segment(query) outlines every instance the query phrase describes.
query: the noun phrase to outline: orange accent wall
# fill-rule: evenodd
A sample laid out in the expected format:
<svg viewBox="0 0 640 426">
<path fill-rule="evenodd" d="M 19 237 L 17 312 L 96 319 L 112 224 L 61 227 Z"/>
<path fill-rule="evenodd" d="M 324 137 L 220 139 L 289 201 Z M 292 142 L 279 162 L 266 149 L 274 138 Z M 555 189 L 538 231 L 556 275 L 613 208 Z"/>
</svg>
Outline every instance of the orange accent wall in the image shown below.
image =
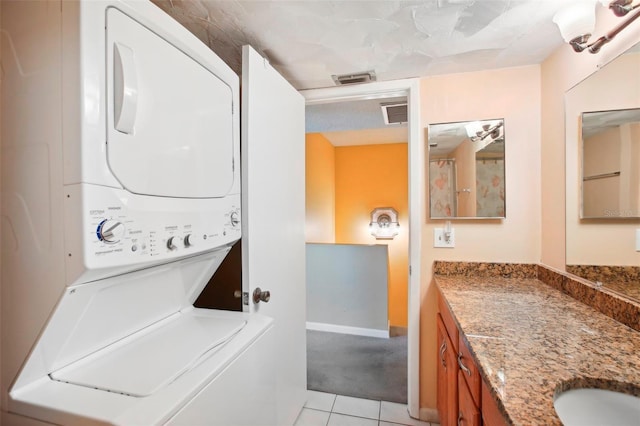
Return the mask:
<svg viewBox="0 0 640 426">
<path fill-rule="evenodd" d="M 340 147 L 335 148 L 335 242 L 339 244 L 387 244 L 389 252 L 389 280 L 388 297 L 389 321 L 392 326 L 406 327 L 408 315 L 408 249 L 409 245 L 408 230 L 408 155 L 406 143 Z M 376 240 L 369 232 L 370 212 L 377 207 L 392 207 L 397 210 L 401 233 L 392 240 Z"/>
<path fill-rule="evenodd" d="M 335 148 L 322 134 L 316 133 L 306 134 L 306 223 L 305 234 L 307 242 L 320 243 L 335 243 Z"/>
</svg>

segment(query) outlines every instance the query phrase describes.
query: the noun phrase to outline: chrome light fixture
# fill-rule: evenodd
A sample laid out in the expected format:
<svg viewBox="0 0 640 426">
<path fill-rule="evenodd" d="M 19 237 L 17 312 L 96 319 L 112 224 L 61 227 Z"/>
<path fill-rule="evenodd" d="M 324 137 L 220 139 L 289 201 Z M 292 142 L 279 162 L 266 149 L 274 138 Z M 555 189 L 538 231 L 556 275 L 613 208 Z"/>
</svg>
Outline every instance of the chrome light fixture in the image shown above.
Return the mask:
<svg viewBox="0 0 640 426">
<path fill-rule="evenodd" d="M 557 12 L 552 21 L 557 24 L 565 41 L 571 45 L 575 52 L 581 52 L 586 50 L 594 54 L 599 52 L 603 45 L 609 42 L 619 33 L 640 16 L 640 9 L 605 35 L 601 37 L 589 45 L 588 41 L 591 36 L 595 26 L 595 9 L 596 1 L 583 1 L 573 3 Z M 640 2 L 634 5 L 634 0 L 599 0 L 602 5 L 611 9 L 616 16 L 622 17 L 640 7 Z"/>
<path fill-rule="evenodd" d="M 385 207 L 383 208 L 376 208 L 371 213 L 371 221 L 369 225 L 371 234 L 377 239 L 393 239 L 398 233 L 399 224 L 397 217 L 397 211 L 390 207 Z"/>
<path fill-rule="evenodd" d="M 476 121 L 468 123 L 465 127 L 468 136 L 471 141 L 475 142 L 482 141 L 490 137 L 489 142 L 497 139 L 502 135 L 501 129 L 503 125 L 503 121 L 487 122 L 482 122 Z"/>
</svg>

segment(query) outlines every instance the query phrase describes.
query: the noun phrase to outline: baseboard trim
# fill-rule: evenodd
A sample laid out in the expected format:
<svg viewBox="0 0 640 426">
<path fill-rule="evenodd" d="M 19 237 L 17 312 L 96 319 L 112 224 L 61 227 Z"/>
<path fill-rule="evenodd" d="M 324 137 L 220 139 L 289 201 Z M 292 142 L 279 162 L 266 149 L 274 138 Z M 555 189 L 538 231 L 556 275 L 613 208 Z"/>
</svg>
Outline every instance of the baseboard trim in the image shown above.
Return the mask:
<svg viewBox="0 0 640 426">
<path fill-rule="evenodd" d="M 390 326 L 389 331 L 389 333 L 390 337 L 407 336 L 408 334 L 408 329 L 407 327 L 395 326 Z"/>
<path fill-rule="evenodd" d="M 334 324 L 311 322 L 306 322 L 306 328 L 310 330 L 355 335 L 382 338 L 389 338 L 389 331 L 385 330 L 365 328 L 347 326 Z"/>
<path fill-rule="evenodd" d="M 438 423 L 440 422 L 439 415 L 437 409 L 427 408 L 420 408 L 419 413 L 419 420 L 434 423 Z"/>
</svg>

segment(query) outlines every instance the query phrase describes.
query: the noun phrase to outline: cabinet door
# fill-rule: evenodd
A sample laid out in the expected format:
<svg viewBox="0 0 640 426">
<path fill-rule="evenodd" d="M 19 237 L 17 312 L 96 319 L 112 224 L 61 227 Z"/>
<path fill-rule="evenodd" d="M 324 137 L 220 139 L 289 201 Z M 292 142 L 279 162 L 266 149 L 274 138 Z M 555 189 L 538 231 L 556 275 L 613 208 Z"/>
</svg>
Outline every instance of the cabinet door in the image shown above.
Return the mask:
<svg viewBox="0 0 640 426">
<path fill-rule="evenodd" d="M 438 379 L 437 396 L 438 399 L 437 406 L 440 418 L 440 422 L 443 426 L 454 425 L 456 421 L 458 409 L 457 359 L 456 352 L 440 315 L 438 315 L 437 342 L 438 340 L 438 362 L 437 375 Z"/>
<path fill-rule="evenodd" d="M 476 406 L 480 406 L 480 382 L 481 384 L 480 374 L 469 349 L 466 344 L 461 334 L 459 338 L 458 349 L 458 363 L 463 374 L 464 379 L 469 389 L 474 402 L 475 402 Z"/>
<path fill-rule="evenodd" d="M 459 402 L 457 424 L 459 426 L 480 426 L 480 422 L 481 418 L 479 409 L 476 405 L 472 397 L 463 375 L 464 373 L 460 370 L 458 373 L 458 392 Z"/>
<path fill-rule="evenodd" d="M 445 426 L 450 424 L 447 414 L 448 414 L 447 406 L 448 402 L 447 393 L 448 389 L 446 357 L 447 345 L 447 340 L 448 340 L 445 328 L 440 315 L 438 313 L 437 328 L 438 356 L 437 363 L 437 407 L 440 419 L 440 423 Z"/>
<path fill-rule="evenodd" d="M 481 397 L 482 411 L 482 418 L 484 426 L 506 426 L 507 423 L 495 400 L 493 398 L 486 383 L 483 380 L 482 385 Z"/>
</svg>

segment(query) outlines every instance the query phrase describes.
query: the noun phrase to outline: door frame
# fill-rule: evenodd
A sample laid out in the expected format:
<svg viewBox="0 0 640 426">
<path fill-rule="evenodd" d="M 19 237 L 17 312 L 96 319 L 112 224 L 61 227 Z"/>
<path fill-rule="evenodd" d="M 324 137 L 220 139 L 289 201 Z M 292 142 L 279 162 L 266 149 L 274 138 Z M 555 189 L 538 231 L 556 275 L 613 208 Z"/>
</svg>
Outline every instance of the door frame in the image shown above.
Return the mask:
<svg viewBox="0 0 640 426">
<path fill-rule="evenodd" d="M 408 119 L 409 219 L 409 274 L 408 297 L 408 358 L 407 362 L 408 374 L 408 411 L 412 417 L 419 418 L 419 376 L 419 357 L 420 293 L 422 229 L 422 219 L 424 215 L 424 151 L 423 134 L 420 130 L 420 80 L 409 79 L 316 89 L 300 90 L 306 101 L 306 105 L 310 105 L 352 100 L 362 100 L 406 96 L 408 105 Z"/>
</svg>

